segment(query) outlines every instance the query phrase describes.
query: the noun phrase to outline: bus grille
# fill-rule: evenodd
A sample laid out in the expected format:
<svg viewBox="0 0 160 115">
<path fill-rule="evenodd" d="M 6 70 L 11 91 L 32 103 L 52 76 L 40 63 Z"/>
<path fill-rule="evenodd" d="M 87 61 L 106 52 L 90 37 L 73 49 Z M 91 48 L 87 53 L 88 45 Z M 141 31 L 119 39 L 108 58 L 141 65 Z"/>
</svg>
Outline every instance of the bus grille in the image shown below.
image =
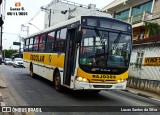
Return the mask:
<svg viewBox="0 0 160 115">
<path fill-rule="evenodd" d="M 94 88 L 111 88 L 113 86 L 111 85 L 93 85 Z"/>
<path fill-rule="evenodd" d="M 97 79 L 91 79 L 92 81 L 90 82 L 95 83 L 107 83 L 114 84 L 118 82 L 115 80 L 109 80 Z"/>
</svg>

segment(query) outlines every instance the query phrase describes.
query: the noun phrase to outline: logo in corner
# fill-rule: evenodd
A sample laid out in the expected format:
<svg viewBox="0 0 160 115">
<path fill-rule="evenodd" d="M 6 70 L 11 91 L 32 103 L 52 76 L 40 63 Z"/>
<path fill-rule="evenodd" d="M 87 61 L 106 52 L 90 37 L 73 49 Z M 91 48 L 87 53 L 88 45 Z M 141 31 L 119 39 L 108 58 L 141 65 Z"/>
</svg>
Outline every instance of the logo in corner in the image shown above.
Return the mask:
<svg viewBox="0 0 160 115">
<path fill-rule="evenodd" d="M 21 2 L 15 2 L 12 8 L 12 5 L 9 10 L 11 10 L 7 12 L 7 16 L 27 16 L 28 14 L 28 12 L 26 12 L 24 6 L 23 7 Z"/>
</svg>

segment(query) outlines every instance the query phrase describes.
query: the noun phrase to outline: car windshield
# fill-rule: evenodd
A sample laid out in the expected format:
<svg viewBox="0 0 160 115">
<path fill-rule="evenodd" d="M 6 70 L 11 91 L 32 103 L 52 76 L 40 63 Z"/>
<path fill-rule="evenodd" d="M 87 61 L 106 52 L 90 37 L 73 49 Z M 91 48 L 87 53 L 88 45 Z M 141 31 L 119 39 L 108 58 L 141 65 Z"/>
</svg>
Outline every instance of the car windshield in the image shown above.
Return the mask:
<svg viewBox="0 0 160 115">
<path fill-rule="evenodd" d="M 5 59 L 5 61 L 12 61 L 12 59 Z"/>
<path fill-rule="evenodd" d="M 15 58 L 15 61 L 23 61 L 23 59 L 19 58 Z"/>
<path fill-rule="evenodd" d="M 81 65 L 94 66 L 102 67 L 104 68 L 109 67 L 113 67 L 115 68 L 120 67 L 124 68 L 128 67 L 129 64 L 128 64 L 131 51 L 131 36 L 129 35 L 124 34 L 120 32 L 113 32 L 96 30 L 86 29 L 82 29 L 83 34 L 82 39 L 81 47 L 80 52 L 80 63 Z"/>
</svg>

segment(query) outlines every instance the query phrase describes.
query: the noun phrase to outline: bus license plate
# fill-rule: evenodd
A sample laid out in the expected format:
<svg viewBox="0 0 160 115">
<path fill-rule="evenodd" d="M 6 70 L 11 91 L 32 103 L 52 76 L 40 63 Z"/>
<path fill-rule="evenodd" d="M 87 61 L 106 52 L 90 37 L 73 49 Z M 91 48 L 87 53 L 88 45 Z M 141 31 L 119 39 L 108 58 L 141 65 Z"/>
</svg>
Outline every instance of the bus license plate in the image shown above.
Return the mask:
<svg viewBox="0 0 160 115">
<path fill-rule="evenodd" d="M 123 89 L 123 86 L 121 85 L 116 86 L 117 89 Z"/>
</svg>

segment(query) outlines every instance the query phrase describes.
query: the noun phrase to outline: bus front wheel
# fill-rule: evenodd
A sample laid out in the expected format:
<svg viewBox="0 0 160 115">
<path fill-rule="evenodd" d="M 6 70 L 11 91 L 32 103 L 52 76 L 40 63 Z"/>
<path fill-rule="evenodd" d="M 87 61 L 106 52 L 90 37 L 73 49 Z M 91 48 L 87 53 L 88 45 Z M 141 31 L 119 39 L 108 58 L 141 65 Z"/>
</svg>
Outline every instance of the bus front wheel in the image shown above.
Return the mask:
<svg viewBox="0 0 160 115">
<path fill-rule="evenodd" d="M 60 73 L 58 72 L 57 71 L 54 77 L 54 86 L 56 90 L 56 91 L 61 92 L 62 92 L 62 88 L 61 83 Z"/>
</svg>

